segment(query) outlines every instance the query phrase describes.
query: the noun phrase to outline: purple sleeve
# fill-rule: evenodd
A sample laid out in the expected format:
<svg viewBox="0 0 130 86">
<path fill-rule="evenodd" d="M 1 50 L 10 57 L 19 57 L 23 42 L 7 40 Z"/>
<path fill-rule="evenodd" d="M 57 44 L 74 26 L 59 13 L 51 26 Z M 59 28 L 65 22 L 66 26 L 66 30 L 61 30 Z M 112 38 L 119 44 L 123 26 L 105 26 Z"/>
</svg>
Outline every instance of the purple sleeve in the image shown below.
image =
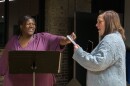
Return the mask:
<svg viewBox="0 0 130 86">
<path fill-rule="evenodd" d="M 49 33 L 45 33 L 45 35 L 48 41 L 48 46 L 50 51 L 63 51 L 64 48 L 61 48 L 60 45 L 60 40 L 62 36 L 54 35 Z"/>
<path fill-rule="evenodd" d="M 13 39 L 9 40 L 4 49 L 2 54 L 0 58 L 0 75 L 3 75 L 1 76 L 5 75 L 8 69 L 8 51 L 10 50 L 13 43 Z"/>
</svg>

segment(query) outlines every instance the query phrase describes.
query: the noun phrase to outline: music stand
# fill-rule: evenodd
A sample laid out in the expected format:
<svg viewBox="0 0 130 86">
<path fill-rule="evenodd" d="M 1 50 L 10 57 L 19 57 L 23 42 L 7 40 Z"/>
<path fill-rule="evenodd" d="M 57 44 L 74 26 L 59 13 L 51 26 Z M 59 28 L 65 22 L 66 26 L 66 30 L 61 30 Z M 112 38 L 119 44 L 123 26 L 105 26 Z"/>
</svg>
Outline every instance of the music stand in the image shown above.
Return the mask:
<svg viewBox="0 0 130 86">
<path fill-rule="evenodd" d="M 9 60 L 8 58 L 9 64 L 9 73 L 14 74 L 31 74 L 32 72 L 33 76 L 33 86 L 35 86 L 35 74 L 38 73 L 59 73 L 60 71 L 61 55 L 62 54 L 58 51 L 9 51 Z M 49 66 L 46 65 L 49 64 Z"/>
</svg>

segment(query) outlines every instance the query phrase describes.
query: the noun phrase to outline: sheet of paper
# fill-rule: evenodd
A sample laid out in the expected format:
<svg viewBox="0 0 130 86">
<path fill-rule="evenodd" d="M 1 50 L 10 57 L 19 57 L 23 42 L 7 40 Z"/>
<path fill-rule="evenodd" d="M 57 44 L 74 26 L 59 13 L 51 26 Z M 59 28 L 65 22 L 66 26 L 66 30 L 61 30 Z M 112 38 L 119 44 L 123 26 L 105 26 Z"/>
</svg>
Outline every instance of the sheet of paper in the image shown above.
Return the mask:
<svg viewBox="0 0 130 86">
<path fill-rule="evenodd" d="M 67 34 L 67 38 L 75 45 L 77 45 L 75 41 L 68 35 Z"/>
</svg>

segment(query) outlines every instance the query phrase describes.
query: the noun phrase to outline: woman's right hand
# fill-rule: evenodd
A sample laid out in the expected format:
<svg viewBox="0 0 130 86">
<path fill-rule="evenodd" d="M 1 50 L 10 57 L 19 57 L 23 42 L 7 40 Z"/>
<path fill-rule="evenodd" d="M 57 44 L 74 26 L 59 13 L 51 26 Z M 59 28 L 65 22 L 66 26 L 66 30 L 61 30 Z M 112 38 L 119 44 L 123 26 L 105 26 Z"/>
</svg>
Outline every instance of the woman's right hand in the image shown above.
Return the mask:
<svg viewBox="0 0 130 86">
<path fill-rule="evenodd" d="M 74 51 L 78 49 L 80 47 L 77 43 L 75 46 L 74 44 Z"/>
</svg>

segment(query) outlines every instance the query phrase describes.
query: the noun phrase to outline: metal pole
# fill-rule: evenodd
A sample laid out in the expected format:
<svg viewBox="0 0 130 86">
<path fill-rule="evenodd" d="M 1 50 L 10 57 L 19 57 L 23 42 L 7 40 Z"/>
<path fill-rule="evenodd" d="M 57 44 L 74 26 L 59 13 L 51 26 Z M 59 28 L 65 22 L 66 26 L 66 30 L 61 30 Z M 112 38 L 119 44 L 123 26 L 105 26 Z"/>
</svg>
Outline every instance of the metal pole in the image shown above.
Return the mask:
<svg viewBox="0 0 130 86">
<path fill-rule="evenodd" d="M 76 78 L 76 62 L 77 61 L 73 60 L 73 79 L 66 85 L 69 86 L 81 86 L 81 85 L 77 79 Z M 77 1 L 75 0 L 74 3 L 74 33 L 76 33 L 76 13 Z"/>
<path fill-rule="evenodd" d="M 33 72 L 33 86 L 35 86 L 35 72 Z"/>
</svg>

